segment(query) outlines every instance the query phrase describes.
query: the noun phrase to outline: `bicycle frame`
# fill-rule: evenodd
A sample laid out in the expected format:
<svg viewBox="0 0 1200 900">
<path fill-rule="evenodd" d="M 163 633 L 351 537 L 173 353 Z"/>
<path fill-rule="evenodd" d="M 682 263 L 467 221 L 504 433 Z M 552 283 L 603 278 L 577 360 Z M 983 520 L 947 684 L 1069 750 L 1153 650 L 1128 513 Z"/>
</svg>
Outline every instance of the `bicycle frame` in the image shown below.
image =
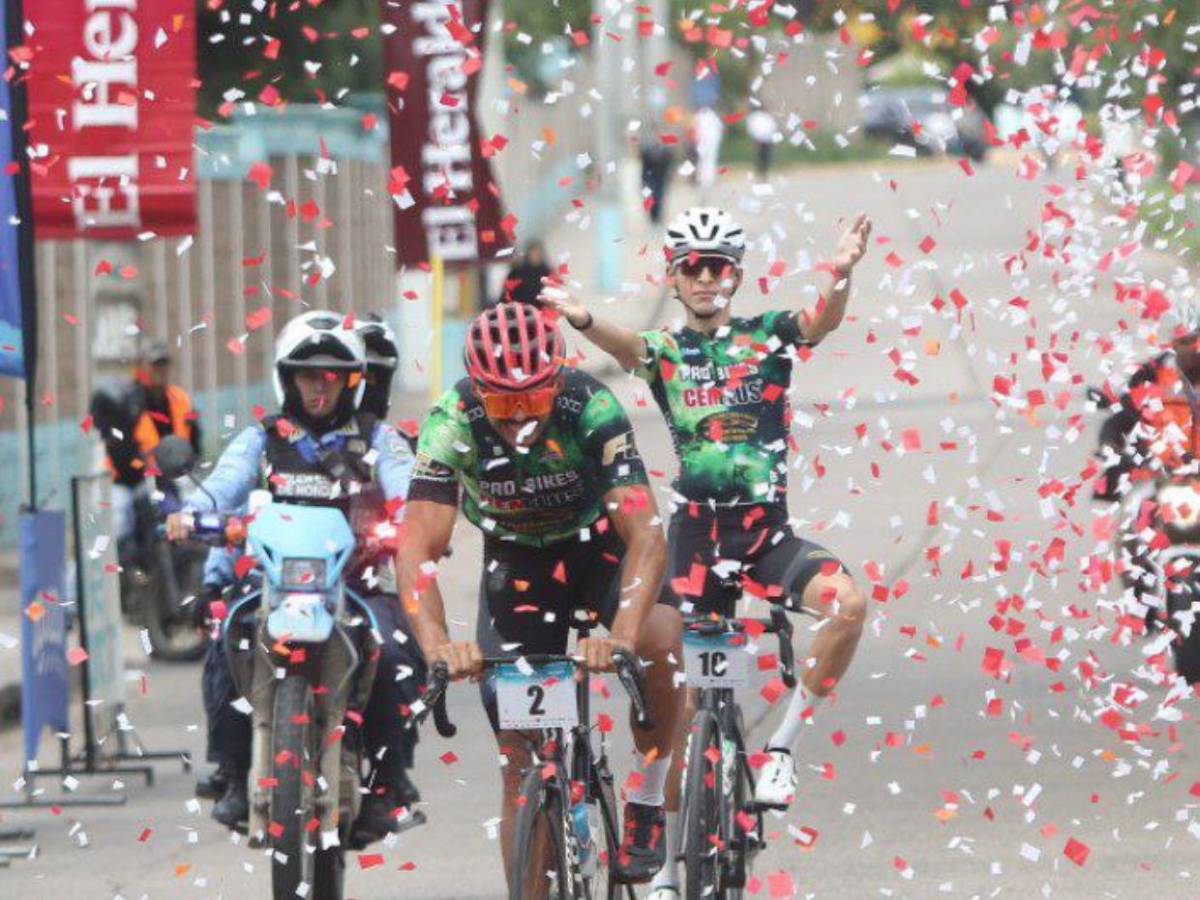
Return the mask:
<svg viewBox="0 0 1200 900">
<path fill-rule="evenodd" d="M 740 710 L 734 687 L 698 687 L 689 740 L 689 753 L 698 752 L 693 742 L 706 731 L 706 720 L 712 720 L 721 745 L 721 759 L 713 765 L 726 766 L 725 741 L 732 743 L 733 768 L 719 780 L 723 790 L 731 791 L 738 806 L 729 816 L 730 807 L 724 802 L 718 802 L 718 827 L 724 843 L 715 862 L 718 881 L 725 887 L 739 889 L 745 885 L 750 859 L 764 846 L 763 811 L 752 802 L 746 803 L 745 793 L 753 788 L 755 780 L 750 767 Z M 796 685 L 792 640 L 792 625 L 784 609 L 773 606 L 769 620 L 736 620 L 728 615 L 736 608 L 736 596 L 733 591 L 726 593 L 725 616 L 693 618 L 685 622 L 685 629 L 715 635 L 735 631 L 746 632 L 751 621 L 762 627 L 762 633 L 775 633 L 779 639 L 781 676 L 789 688 Z M 754 827 L 748 829 L 738 820 L 740 811 L 754 816 Z M 683 856 L 687 857 L 691 849 L 685 846 Z"/>
</svg>

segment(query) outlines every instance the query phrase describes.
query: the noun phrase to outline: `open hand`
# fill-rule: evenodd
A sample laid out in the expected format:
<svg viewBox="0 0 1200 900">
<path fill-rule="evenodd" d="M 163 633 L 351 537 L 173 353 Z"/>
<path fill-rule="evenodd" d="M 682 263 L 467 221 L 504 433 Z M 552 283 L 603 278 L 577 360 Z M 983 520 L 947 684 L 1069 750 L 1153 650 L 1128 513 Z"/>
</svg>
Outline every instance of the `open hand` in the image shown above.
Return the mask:
<svg viewBox="0 0 1200 900">
<path fill-rule="evenodd" d="M 850 226 L 844 231 L 839 240 L 833 260 L 834 267 L 837 272 L 843 274 L 848 274 L 861 259 L 864 255 L 867 248 L 867 241 L 872 229 L 872 223 L 865 213 L 859 212 Z"/>
<path fill-rule="evenodd" d="M 557 277 L 547 276 L 542 279 L 543 287 L 538 299 L 545 307 L 554 310 L 562 316 L 575 328 L 579 328 L 588 324 L 590 316 L 586 308 L 573 297 L 568 289 Z"/>
</svg>

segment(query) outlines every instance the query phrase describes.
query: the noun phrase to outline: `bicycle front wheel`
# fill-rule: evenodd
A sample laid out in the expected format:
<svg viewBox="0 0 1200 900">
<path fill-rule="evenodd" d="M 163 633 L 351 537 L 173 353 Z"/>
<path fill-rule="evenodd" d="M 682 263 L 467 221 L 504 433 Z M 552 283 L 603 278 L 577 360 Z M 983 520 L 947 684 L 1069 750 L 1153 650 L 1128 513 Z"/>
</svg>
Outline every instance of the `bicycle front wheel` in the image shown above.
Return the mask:
<svg viewBox="0 0 1200 900">
<path fill-rule="evenodd" d="M 615 900 L 624 896 L 628 900 L 635 900 L 633 887 L 616 881 L 614 869 L 616 864 L 620 837 L 619 815 L 611 775 L 603 764 L 597 764 L 593 771 L 594 787 L 594 801 L 598 815 L 597 828 L 591 835 L 592 853 L 602 853 L 592 866 L 592 873 L 584 876 L 583 900 Z"/>
<path fill-rule="evenodd" d="M 721 804 L 723 799 L 723 773 L 720 731 L 715 716 L 702 710 L 694 719 L 688 745 L 688 756 L 681 816 L 683 830 L 686 883 L 685 900 L 699 900 L 718 896 L 721 862 L 718 848 L 727 836 L 722 834 Z"/>
<path fill-rule="evenodd" d="M 544 778 L 541 766 L 534 765 L 525 776 L 521 789 L 521 802 L 517 812 L 512 849 L 513 856 L 509 864 L 509 900 L 536 900 L 541 897 L 556 900 L 572 900 L 574 894 L 573 873 L 568 861 L 566 846 L 566 809 L 560 780 Z"/>
</svg>

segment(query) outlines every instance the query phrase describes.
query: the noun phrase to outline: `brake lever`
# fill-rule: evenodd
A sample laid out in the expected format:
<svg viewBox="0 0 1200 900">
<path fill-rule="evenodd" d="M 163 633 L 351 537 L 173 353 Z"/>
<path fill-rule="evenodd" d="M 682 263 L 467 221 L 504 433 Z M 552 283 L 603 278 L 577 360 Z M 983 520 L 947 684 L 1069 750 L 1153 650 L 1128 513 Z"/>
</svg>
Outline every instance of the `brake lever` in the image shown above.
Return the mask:
<svg viewBox="0 0 1200 900">
<path fill-rule="evenodd" d="M 780 668 L 783 682 L 790 689 L 795 687 L 797 683 L 793 639 L 794 630 L 793 625 L 786 612 L 782 609 L 776 607 L 771 609 L 771 617 L 774 629 L 779 642 Z"/>
<path fill-rule="evenodd" d="M 636 723 L 639 728 L 646 731 L 653 729 L 654 725 L 646 706 L 643 686 L 644 682 L 641 664 L 632 654 L 622 648 L 618 648 L 613 651 L 613 660 L 616 673 L 632 704 Z"/>
<path fill-rule="evenodd" d="M 443 661 L 439 661 L 434 665 L 425 690 L 420 700 L 422 707 L 410 721 L 409 728 L 421 725 L 432 710 L 437 731 L 443 738 L 453 738 L 457 733 L 457 728 L 450 720 L 446 705 L 446 692 L 449 684 L 448 665 Z"/>
</svg>

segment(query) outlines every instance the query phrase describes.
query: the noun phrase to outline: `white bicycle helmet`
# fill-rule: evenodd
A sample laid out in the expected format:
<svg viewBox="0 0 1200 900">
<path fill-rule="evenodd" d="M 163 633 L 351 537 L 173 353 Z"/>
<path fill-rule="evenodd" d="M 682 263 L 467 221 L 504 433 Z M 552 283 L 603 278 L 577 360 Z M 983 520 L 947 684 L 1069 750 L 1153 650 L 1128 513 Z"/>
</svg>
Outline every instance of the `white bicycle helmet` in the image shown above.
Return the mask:
<svg viewBox="0 0 1200 900">
<path fill-rule="evenodd" d="M 292 375 L 297 368 L 343 369 L 363 375 L 366 365 L 366 353 L 363 341 L 350 321 L 348 328 L 344 317 L 335 312 L 320 310 L 307 312 L 290 320 L 281 331 L 276 340 L 273 380 L 276 396 L 281 405 L 287 406 L 293 383 Z M 351 412 L 358 407 L 365 389 L 365 380 L 360 377 L 349 393 Z"/>
<path fill-rule="evenodd" d="M 745 235 L 741 226 L 724 210 L 714 207 L 691 207 L 679 215 L 667 228 L 664 246 L 669 265 L 673 266 L 691 254 L 723 256 L 740 265 L 745 251 Z"/>
</svg>

